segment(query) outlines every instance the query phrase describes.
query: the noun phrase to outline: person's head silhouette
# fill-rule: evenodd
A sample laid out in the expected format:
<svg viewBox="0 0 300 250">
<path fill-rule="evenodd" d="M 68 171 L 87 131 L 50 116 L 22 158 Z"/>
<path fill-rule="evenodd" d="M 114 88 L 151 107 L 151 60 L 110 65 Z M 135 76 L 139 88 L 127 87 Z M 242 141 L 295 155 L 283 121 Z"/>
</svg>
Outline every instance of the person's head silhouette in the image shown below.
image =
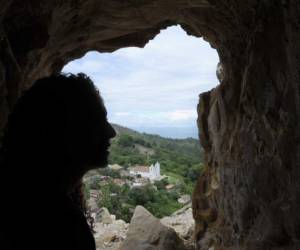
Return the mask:
<svg viewBox="0 0 300 250">
<path fill-rule="evenodd" d="M 29 164 L 33 167 L 47 165 L 51 164 L 51 168 L 47 170 L 49 174 L 59 175 L 65 177 L 69 176 L 80 177 L 90 169 L 98 167 L 106 166 L 108 154 L 109 140 L 115 136 L 115 132 L 111 125 L 107 122 L 105 107 L 98 91 L 91 80 L 85 75 L 81 73 L 77 75 L 65 75 L 61 74 L 52 76 L 38 80 L 20 99 L 10 117 L 8 129 L 4 141 L 4 148 L 8 163 L 17 161 L 19 167 L 25 164 Z"/>
<path fill-rule="evenodd" d="M 80 192 L 75 191 L 81 182 L 83 175 L 90 169 L 107 166 L 108 157 L 108 148 L 110 144 L 109 140 L 117 134 L 107 120 L 107 114 L 103 102 L 98 91 L 91 80 L 83 73 L 76 75 L 70 74 L 66 75 L 60 74 L 40 79 L 28 90 L 20 98 L 10 116 L 6 132 L 3 139 L 1 168 L 4 179 L 1 183 L 1 194 L 9 205 L 2 209 L 2 213 L 17 213 L 16 207 L 20 208 L 27 215 L 22 218 L 24 224 L 33 223 L 39 223 L 34 218 L 43 211 L 47 213 L 48 224 L 59 225 L 60 229 L 56 229 L 57 237 L 53 239 L 53 245 L 66 237 L 66 241 L 58 244 L 72 245 L 67 238 L 72 237 L 79 232 L 83 238 L 78 238 L 76 244 L 82 244 L 83 249 L 89 249 L 84 242 L 90 240 L 90 236 L 86 232 L 86 221 L 82 222 L 80 215 L 72 211 L 80 201 L 75 204 L 69 201 L 80 196 Z M 36 234 L 35 239 L 30 244 L 36 243 L 38 249 L 38 239 L 44 236 L 38 232 L 29 230 L 24 236 L 25 240 Z M 16 193 L 26 198 L 26 204 L 21 204 L 13 198 Z M 3 219 L 4 233 L 11 226 L 11 222 Z M 37 195 L 36 190 L 42 190 L 43 196 Z M 19 244 L 12 240 L 10 244 Z M 10 185 L 13 180 L 14 185 Z M 39 209 L 36 208 L 38 202 Z"/>
</svg>

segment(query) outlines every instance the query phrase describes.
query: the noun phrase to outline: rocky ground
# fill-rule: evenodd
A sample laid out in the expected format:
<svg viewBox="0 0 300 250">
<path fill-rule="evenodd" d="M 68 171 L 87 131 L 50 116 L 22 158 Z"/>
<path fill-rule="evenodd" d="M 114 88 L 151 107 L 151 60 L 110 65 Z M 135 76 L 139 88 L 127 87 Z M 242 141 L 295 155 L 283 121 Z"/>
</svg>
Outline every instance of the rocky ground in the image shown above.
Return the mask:
<svg viewBox="0 0 300 250">
<path fill-rule="evenodd" d="M 193 237 L 194 221 L 193 219 L 191 206 L 190 204 L 176 212 L 170 216 L 165 217 L 160 220 L 156 218 L 142 206 L 137 206 L 130 224 L 127 223 L 122 220 L 116 220 L 115 216 L 110 214 L 106 208 L 101 208 L 94 214 L 95 220 L 95 235 L 97 250 L 139 250 L 150 249 L 155 246 L 155 249 L 160 250 L 191 250 L 195 249 L 193 242 Z"/>
<path fill-rule="evenodd" d="M 121 244 L 124 240 L 126 236 L 126 233 L 129 225 L 122 220 L 115 220 L 110 224 L 96 223 L 95 227 L 96 233 L 95 235 L 97 250 L 115 250 L 119 249 Z"/>
<path fill-rule="evenodd" d="M 175 230 L 175 231 L 178 235 L 183 241 L 186 248 L 186 250 L 191 250 L 195 249 L 193 236 L 194 232 L 194 228 L 195 224 L 192 213 L 191 203 L 181 209 L 177 211 L 170 216 L 162 218 L 160 222 L 164 225 Z"/>
</svg>

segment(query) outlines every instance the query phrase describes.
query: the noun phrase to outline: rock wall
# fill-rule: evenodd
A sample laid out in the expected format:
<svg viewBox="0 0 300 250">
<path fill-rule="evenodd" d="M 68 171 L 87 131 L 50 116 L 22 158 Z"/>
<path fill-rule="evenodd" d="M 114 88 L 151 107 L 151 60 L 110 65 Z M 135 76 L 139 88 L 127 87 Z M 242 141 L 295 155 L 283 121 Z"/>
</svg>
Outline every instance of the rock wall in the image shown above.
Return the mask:
<svg viewBox="0 0 300 250">
<path fill-rule="evenodd" d="M 202 132 L 201 139 L 206 152 L 207 171 L 200 179 L 194 194 L 194 215 L 198 222 L 197 227 L 198 245 L 207 250 L 210 246 L 214 249 L 300 249 L 300 218 L 298 210 L 300 205 L 299 126 L 299 39 L 300 3 L 296 1 L 260 1 L 256 8 L 255 25 L 244 52 L 245 60 L 239 66 L 235 65 L 228 70 L 229 63 L 224 64 L 224 69 L 220 71 L 222 84 L 217 88 L 200 96 L 198 124 Z M 234 63 L 236 56 L 229 59 Z"/>
<path fill-rule="evenodd" d="M 203 36 L 219 53 L 221 65 L 218 71 L 221 83 L 219 87 L 207 93 L 202 94 L 198 108 L 201 140 L 206 153 L 206 173 L 200 178 L 194 193 L 194 216 L 196 220 L 196 239 L 200 249 L 300 249 L 300 216 L 297 211 L 300 205 L 299 127 L 300 115 L 299 81 L 300 35 L 300 2 L 296 0 L 160 0 L 121 1 L 73 0 L 38 1 L 0 0 L 0 130 L 3 131 L 9 111 L 22 91 L 30 86 L 34 80 L 61 70 L 64 64 L 73 59 L 81 57 L 88 51 L 111 52 L 120 48 L 130 46 L 143 46 L 162 29 L 173 24 L 180 24 L 190 34 L 198 37 Z"/>
</svg>

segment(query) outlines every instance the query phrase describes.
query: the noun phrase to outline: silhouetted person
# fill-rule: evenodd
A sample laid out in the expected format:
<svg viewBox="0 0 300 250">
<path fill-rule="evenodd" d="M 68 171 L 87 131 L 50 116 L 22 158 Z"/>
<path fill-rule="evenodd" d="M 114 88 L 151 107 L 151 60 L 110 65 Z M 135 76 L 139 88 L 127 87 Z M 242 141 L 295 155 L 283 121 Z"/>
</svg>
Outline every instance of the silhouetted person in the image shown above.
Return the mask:
<svg viewBox="0 0 300 250">
<path fill-rule="evenodd" d="M 86 215 L 80 187 L 83 175 L 90 169 L 107 166 L 109 140 L 115 136 L 115 131 L 107 121 L 105 108 L 102 100 L 92 81 L 82 73 L 77 75 L 58 75 L 38 80 L 19 100 L 10 116 L 8 126 L 3 140 L 0 187 L 1 200 L 0 223 L 0 250 L 19 250 L 23 249 L 36 250 L 54 250 L 58 249 L 67 250 L 95 250 L 95 242 Z"/>
</svg>

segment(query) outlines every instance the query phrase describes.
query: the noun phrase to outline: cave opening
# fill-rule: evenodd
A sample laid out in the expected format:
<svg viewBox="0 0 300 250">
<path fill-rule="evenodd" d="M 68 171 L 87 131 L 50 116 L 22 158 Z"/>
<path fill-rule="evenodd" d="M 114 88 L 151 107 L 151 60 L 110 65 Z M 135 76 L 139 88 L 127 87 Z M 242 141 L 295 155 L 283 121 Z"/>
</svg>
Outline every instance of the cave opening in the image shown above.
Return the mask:
<svg viewBox="0 0 300 250">
<path fill-rule="evenodd" d="M 142 47 L 162 29 L 174 24 L 181 24 L 185 31 L 197 37 L 203 37 L 218 51 L 222 65 L 220 69 L 220 85 L 211 91 L 202 94 L 198 110 L 199 125 L 201 140 L 205 153 L 206 169 L 197 184 L 193 202 L 193 212 L 196 223 L 195 234 L 198 249 L 300 249 L 299 230 L 300 220 L 299 211 L 300 197 L 299 193 L 300 163 L 299 133 L 300 129 L 299 64 L 300 53 L 299 44 L 299 0 L 282 1 L 278 0 L 266 1 L 249 0 L 245 1 L 186 0 L 104 1 L 91 0 L 39 1 L 2 0 L 0 12 L 0 138 L 4 134 L 9 115 L 22 91 L 28 88 L 38 79 L 60 72 L 64 65 L 70 61 L 83 56 L 87 51 L 112 52 L 125 47 L 133 46 Z M 26 222 L 26 216 L 7 216 L 7 214 L 17 214 L 31 205 L 41 201 L 41 196 L 31 203 L 26 200 L 23 204 L 13 197 L 27 197 L 35 191 L 25 192 L 23 186 L 11 185 L 11 178 L 2 178 L 3 190 L 6 203 L 0 209 L 9 209 L 1 214 L 9 225 L 35 225 L 39 230 L 41 217 L 33 216 Z M 14 227 L 11 227 L 11 243 L 19 246 L 6 249 L 21 249 L 29 246 L 33 249 L 42 249 L 32 245 L 39 239 L 45 249 L 57 249 L 57 246 L 51 248 L 49 244 L 61 242 L 53 238 L 53 231 L 41 231 L 39 237 L 32 238 L 31 230 L 23 230 L 16 240 Z M 136 249 L 144 245 L 144 241 L 133 237 L 126 249 Z M 161 242 L 157 236 L 151 247 Z M 1 232 L 1 243 L 5 238 Z M 169 249 L 179 249 L 173 245 Z M 51 233 L 51 241 L 47 238 Z M 137 230 L 136 235 L 141 236 Z"/>
<path fill-rule="evenodd" d="M 134 211 L 133 205 L 142 205 L 159 218 L 165 217 L 186 205 L 190 206 L 192 192 L 196 182 L 204 166 L 203 157 L 203 150 L 198 142 L 193 139 L 198 139 L 197 114 L 198 95 L 215 87 L 219 82 L 216 76 L 217 65 L 219 61 L 216 51 L 206 42 L 201 38 L 187 35 L 180 26 L 171 26 L 160 33 L 142 49 L 133 47 L 120 49 L 112 53 L 89 52 L 82 58 L 70 62 L 61 70 L 66 73 L 85 73 L 92 79 L 99 89 L 108 111 L 108 120 L 114 124 L 117 134 L 121 134 L 118 138 L 113 140 L 112 150 L 108 169 L 90 171 L 85 177 L 85 193 L 99 232 L 102 220 L 108 220 L 112 223 L 107 217 L 103 219 L 100 214 L 106 212 L 100 207 L 106 207 L 113 216 L 128 223 Z M 161 168 L 161 176 L 157 179 L 149 179 L 139 172 L 138 176 L 132 173 L 132 169 L 154 165 L 157 161 Z M 160 194 L 160 204 L 155 199 L 155 194 L 136 198 L 143 192 L 130 191 L 132 187 L 139 188 L 148 194 L 152 192 L 148 181 L 159 191 L 165 195 Z M 168 151 L 168 156 L 162 154 L 158 151 Z M 188 226 L 195 227 L 193 223 L 185 221 Z M 179 154 L 181 149 L 184 157 L 175 157 Z M 165 137 L 170 138 L 162 141 L 158 137 Z M 121 148 L 121 139 L 126 148 Z M 96 233 L 96 237 L 101 238 L 101 234 Z M 126 200 L 125 196 L 132 197 Z M 158 148 L 156 139 L 160 144 Z M 171 154 L 172 150 L 177 153 Z M 200 157 L 194 156 L 198 153 Z M 169 201 L 170 205 L 166 206 Z"/>
</svg>

